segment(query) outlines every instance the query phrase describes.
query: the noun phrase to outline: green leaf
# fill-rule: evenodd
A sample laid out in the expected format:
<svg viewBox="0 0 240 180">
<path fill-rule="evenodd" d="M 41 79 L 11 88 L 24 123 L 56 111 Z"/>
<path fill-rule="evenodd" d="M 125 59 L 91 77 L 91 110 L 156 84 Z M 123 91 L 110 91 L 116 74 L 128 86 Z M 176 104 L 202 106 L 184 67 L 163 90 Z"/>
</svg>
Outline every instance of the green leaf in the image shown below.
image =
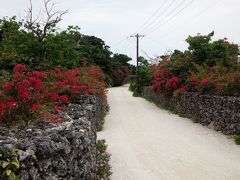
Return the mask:
<svg viewBox="0 0 240 180">
<path fill-rule="evenodd" d="M 13 149 L 12 151 L 12 155 L 15 156 L 17 156 L 18 149 Z"/>
<path fill-rule="evenodd" d="M 10 163 L 8 161 L 4 161 L 2 165 L 2 168 L 6 168 Z"/>
<path fill-rule="evenodd" d="M 9 180 L 19 180 L 19 177 L 14 174 L 16 173 L 12 172 L 11 173 L 9 177 Z"/>
<path fill-rule="evenodd" d="M 17 168 L 21 167 L 20 166 L 20 163 L 18 161 L 14 161 L 10 163 L 15 166 Z"/>
<path fill-rule="evenodd" d="M 5 171 L 7 176 L 11 176 L 10 175 L 12 172 L 10 169 Z"/>
</svg>

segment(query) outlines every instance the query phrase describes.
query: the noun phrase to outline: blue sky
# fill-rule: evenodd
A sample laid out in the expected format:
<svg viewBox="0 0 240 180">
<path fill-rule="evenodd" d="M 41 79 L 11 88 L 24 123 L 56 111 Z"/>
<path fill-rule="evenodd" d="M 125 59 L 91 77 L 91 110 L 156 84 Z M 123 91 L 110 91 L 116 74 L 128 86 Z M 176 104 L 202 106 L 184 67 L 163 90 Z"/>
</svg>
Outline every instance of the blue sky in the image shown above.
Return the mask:
<svg viewBox="0 0 240 180">
<path fill-rule="evenodd" d="M 82 34 L 94 35 L 103 39 L 113 52 L 126 54 L 135 59 L 135 39 L 128 37 L 142 26 L 157 9 L 160 9 L 144 28 L 140 29 L 139 33 L 147 35 L 139 41 L 141 49 L 140 55 L 146 56 L 143 51 L 151 57 L 157 56 L 176 49 L 185 50 L 187 47 L 185 40 L 189 35 L 195 35 L 198 33 L 205 34 L 210 33 L 213 29 L 215 32 L 215 39 L 227 37 L 230 41 L 240 44 L 240 23 L 237 21 L 240 16 L 240 0 L 168 0 L 164 2 L 166 0 L 123 0 L 119 1 L 109 0 L 55 0 L 57 10 L 69 9 L 69 12 L 58 26 L 63 29 L 68 25 L 78 25 L 81 29 Z M 8 0 L 1 2 L 0 10 L 0 17 L 16 15 L 19 18 L 23 18 L 26 10 L 29 4 L 29 0 Z M 43 4 L 41 0 L 32 0 L 36 14 L 39 8 Z M 187 5 L 187 7 L 174 17 L 172 16 Z M 117 44 L 115 44 L 121 40 L 124 40 Z M 155 22 L 151 24 L 152 20 Z"/>
</svg>

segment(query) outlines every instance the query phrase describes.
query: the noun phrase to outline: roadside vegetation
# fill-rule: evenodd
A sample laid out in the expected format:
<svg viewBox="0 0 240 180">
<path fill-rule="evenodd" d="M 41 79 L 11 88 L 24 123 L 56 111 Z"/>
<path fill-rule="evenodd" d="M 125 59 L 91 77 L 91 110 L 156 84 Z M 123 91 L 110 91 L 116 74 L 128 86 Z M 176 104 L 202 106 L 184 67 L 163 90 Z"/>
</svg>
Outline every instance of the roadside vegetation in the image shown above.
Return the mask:
<svg viewBox="0 0 240 180">
<path fill-rule="evenodd" d="M 107 152 L 107 148 L 106 141 L 104 140 L 98 140 L 97 143 L 97 175 L 96 179 L 99 180 L 110 180 L 110 177 L 112 173 L 111 168 L 109 161 L 110 161 L 110 157 L 111 155 Z"/>
<path fill-rule="evenodd" d="M 186 41 L 189 45 L 189 49 L 183 52 L 176 50 L 169 57 L 164 59 L 157 64 L 151 65 L 147 63 L 140 65 L 138 71 L 139 89 L 139 93 L 141 93 L 144 86 L 151 86 L 155 91 L 159 91 L 163 94 L 167 96 L 177 95 L 185 91 L 192 92 L 197 92 L 200 94 L 209 94 L 221 96 L 240 96 L 240 65 L 238 62 L 238 56 L 239 52 L 238 45 L 227 41 L 226 38 L 214 41 L 212 39 L 214 32 L 206 35 L 189 36 Z M 137 78 L 132 81 L 131 90 L 137 90 L 136 82 Z"/>
<path fill-rule="evenodd" d="M 160 59 L 163 59 L 156 64 L 151 64 L 139 58 L 140 66 L 136 72 L 136 76 L 132 78 L 130 88 L 133 92 L 133 96 L 142 96 L 144 86 L 150 86 L 154 91 L 159 92 L 166 97 L 178 96 L 184 92 L 196 92 L 199 94 L 207 94 L 219 96 L 231 96 L 240 97 L 240 64 L 238 58 L 239 54 L 239 48 L 237 44 L 230 42 L 225 38 L 213 41 L 214 32 L 210 33 L 211 34 L 203 35 L 190 36 L 185 40 L 189 45 L 188 50 L 184 51 L 175 50 L 172 54 L 164 56 Z M 182 117 L 186 116 L 185 115 L 155 102 L 157 106 L 158 106 Z M 240 137 L 236 135 L 235 140 L 236 144 L 240 144 Z M 191 119 L 194 123 L 198 123 L 198 119 L 196 118 Z M 154 100 L 144 97 L 153 102 Z M 142 60 L 145 63 L 141 63 Z"/>
<path fill-rule="evenodd" d="M 116 86 L 120 86 L 129 79 L 131 72 L 134 67 L 127 63 L 132 59 L 125 54 L 112 53 L 109 46 L 101 39 L 94 36 L 82 34 L 78 26 L 69 25 L 67 29 L 59 30 L 58 25 L 69 10 L 58 11 L 54 11 L 54 2 L 51 0 L 47 1 L 43 1 L 43 9 L 34 20 L 32 0 L 29 7 L 26 11 L 26 18 L 20 21 L 15 17 L 4 17 L 0 19 L 0 127 L 6 127 L 12 129 L 31 124 L 46 124 L 46 122 L 61 123 L 61 119 L 56 114 L 61 111 L 64 111 L 69 103 L 74 103 L 75 98 L 82 95 L 92 95 L 97 96 L 108 108 L 107 101 L 107 87 Z M 109 164 L 110 156 L 106 151 L 107 147 L 105 140 L 99 140 L 97 143 L 97 179 L 109 179 L 111 172 L 111 168 Z M 20 165 L 13 154 L 7 155 L 0 151 L 0 177 L 7 179 L 20 179 L 15 173 Z M 104 110 L 101 114 L 97 129 L 99 131 L 103 130 L 104 118 L 106 113 Z"/>
</svg>

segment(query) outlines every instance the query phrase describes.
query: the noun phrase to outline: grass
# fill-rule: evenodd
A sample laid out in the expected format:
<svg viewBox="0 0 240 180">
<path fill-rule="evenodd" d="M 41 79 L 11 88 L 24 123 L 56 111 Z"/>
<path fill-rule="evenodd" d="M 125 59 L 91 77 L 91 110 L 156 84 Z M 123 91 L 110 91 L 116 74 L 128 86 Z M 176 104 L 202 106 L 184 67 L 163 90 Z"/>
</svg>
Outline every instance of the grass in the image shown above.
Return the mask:
<svg viewBox="0 0 240 180">
<path fill-rule="evenodd" d="M 240 145 L 240 135 L 239 135 L 235 137 L 235 143 L 238 145 Z"/>
<path fill-rule="evenodd" d="M 97 153 L 96 159 L 97 163 L 97 169 L 96 180 L 110 180 L 110 177 L 112 173 L 111 171 L 111 167 L 109 161 L 110 161 L 110 157 L 111 155 L 107 152 L 107 148 L 106 141 L 104 140 L 98 140 L 96 145 Z"/>
<path fill-rule="evenodd" d="M 100 114 L 100 118 L 97 124 L 97 132 L 102 131 L 104 127 L 106 113 L 105 112 L 101 112 Z"/>
<path fill-rule="evenodd" d="M 194 123 L 199 123 L 199 122 L 198 118 L 194 117 L 192 119 L 193 124 Z"/>
<path fill-rule="evenodd" d="M 141 97 L 141 95 L 136 91 L 134 91 L 133 94 L 134 97 Z"/>
</svg>

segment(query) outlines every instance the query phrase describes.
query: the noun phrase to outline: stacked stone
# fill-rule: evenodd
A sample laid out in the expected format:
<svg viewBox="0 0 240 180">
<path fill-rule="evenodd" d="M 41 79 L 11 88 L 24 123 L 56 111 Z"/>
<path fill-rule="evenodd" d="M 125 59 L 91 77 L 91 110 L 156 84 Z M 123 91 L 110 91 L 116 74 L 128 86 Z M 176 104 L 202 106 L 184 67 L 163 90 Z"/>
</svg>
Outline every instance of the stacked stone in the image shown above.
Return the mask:
<svg viewBox="0 0 240 180">
<path fill-rule="evenodd" d="M 155 92 L 149 87 L 145 87 L 144 90 L 143 95 L 149 97 L 153 99 L 157 102 L 173 109 L 181 113 L 185 114 L 186 117 L 190 118 L 194 118 L 198 119 L 199 123 L 217 131 L 221 131 L 227 135 L 240 135 L 240 97 L 223 96 L 205 95 L 201 95 L 197 93 L 191 92 L 185 92 L 178 96 L 169 96 L 171 97 L 164 96 L 159 92 Z"/>
<path fill-rule="evenodd" d="M 66 111 L 58 113 L 58 116 L 62 118 L 63 122 L 57 125 L 53 124 L 41 125 L 32 125 L 19 128 L 13 132 L 4 128 L 0 128 L 0 149 L 6 152 L 10 152 L 13 149 L 19 149 L 18 156 L 21 166 L 17 173 L 20 175 L 22 180 L 31 180 L 29 179 L 38 180 L 78 180 L 82 179 L 87 180 L 94 180 L 96 176 L 96 127 L 102 108 L 102 104 L 95 96 L 82 96 L 74 101 L 75 104 L 69 104 Z"/>
</svg>

